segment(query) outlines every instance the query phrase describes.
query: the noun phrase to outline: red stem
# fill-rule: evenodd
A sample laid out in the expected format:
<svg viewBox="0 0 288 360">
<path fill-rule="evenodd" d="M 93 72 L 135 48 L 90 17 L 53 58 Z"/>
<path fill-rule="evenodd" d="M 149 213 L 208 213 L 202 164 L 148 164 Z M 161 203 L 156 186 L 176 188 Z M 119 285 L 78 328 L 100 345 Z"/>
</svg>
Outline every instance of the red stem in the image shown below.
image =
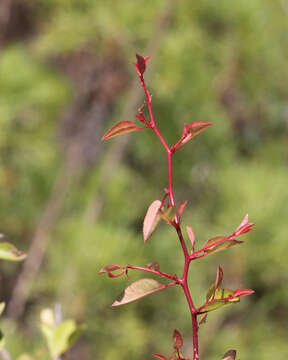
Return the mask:
<svg viewBox="0 0 288 360">
<path fill-rule="evenodd" d="M 167 278 L 173 280 L 178 283 L 179 283 L 179 279 L 176 276 L 168 274 L 164 272 L 159 271 L 152 269 L 144 267 L 142 267 L 131 265 L 127 265 L 126 268 L 129 269 L 138 270 L 147 272 L 152 273 L 159 276 Z"/>
<path fill-rule="evenodd" d="M 187 248 L 182 232 L 180 225 L 179 217 L 177 215 L 173 224 L 176 230 L 182 249 L 185 261 L 184 265 L 183 274 L 181 278 L 173 279 L 181 285 L 188 303 L 192 321 L 193 343 L 193 360 L 199 360 L 198 337 L 198 331 L 197 310 L 194 305 L 192 299 L 190 291 L 188 284 L 188 274 L 190 263 L 192 259 L 192 256 L 189 256 Z M 151 96 L 148 91 L 142 74 L 139 77 L 142 86 L 144 90 L 147 103 L 148 107 L 149 115 L 151 123 L 151 127 L 161 142 L 167 154 L 168 166 L 169 195 L 171 206 L 175 206 L 175 200 L 174 196 L 173 187 L 172 156 L 176 150 L 175 145 L 170 148 L 161 134 L 156 125 L 152 109 L 151 100 Z M 180 143 L 177 141 L 176 146 Z"/>
</svg>

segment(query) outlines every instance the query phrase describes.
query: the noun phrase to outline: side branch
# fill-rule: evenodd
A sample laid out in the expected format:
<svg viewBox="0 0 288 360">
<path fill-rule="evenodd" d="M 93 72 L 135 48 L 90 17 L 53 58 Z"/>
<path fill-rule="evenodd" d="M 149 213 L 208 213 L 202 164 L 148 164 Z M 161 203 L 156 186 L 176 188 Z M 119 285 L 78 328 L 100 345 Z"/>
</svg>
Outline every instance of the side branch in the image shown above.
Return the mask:
<svg viewBox="0 0 288 360">
<path fill-rule="evenodd" d="M 161 277 L 167 278 L 174 281 L 178 284 L 180 284 L 180 280 L 179 279 L 176 275 L 172 275 L 167 273 L 145 267 L 134 266 L 132 265 L 127 265 L 126 267 L 127 271 L 129 269 L 142 271 L 151 273 L 155 275 L 157 275 Z"/>
</svg>

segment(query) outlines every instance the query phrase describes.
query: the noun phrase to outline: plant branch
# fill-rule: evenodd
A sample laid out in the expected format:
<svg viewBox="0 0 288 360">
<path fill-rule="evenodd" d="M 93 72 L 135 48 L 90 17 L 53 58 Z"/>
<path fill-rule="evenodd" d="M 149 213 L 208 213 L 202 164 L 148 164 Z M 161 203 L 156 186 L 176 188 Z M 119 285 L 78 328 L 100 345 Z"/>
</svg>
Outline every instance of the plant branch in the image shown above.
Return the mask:
<svg viewBox="0 0 288 360">
<path fill-rule="evenodd" d="M 132 265 L 128 265 L 127 264 L 126 269 L 138 270 L 151 273 L 159 276 L 167 278 L 173 280 L 177 283 L 179 284 L 180 282 L 177 276 L 168 274 L 164 272 L 159 271 L 145 267 L 141 267 Z"/>
<path fill-rule="evenodd" d="M 194 305 L 191 295 L 187 280 L 188 276 L 189 267 L 192 257 L 189 256 L 186 244 L 181 230 L 179 217 L 180 216 L 176 215 L 173 225 L 176 230 L 182 249 L 185 261 L 184 266 L 183 274 L 181 279 L 177 279 L 176 281 L 181 284 L 186 298 L 188 303 L 189 308 L 191 315 L 192 322 L 193 344 L 193 360 L 199 360 L 198 337 L 198 331 L 197 310 Z M 175 207 L 175 200 L 173 188 L 173 177 L 172 156 L 176 150 L 175 146 L 170 148 L 161 134 L 155 122 L 151 102 L 152 98 L 147 89 L 143 75 L 144 74 L 139 75 L 140 82 L 144 90 L 150 118 L 151 123 L 151 127 L 161 142 L 167 154 L 168 165 L 169 199 L 170 197 L 171 206 Z M 176 146 L 182 142 L 182 137 L 176 144 Z"/>
</svg>

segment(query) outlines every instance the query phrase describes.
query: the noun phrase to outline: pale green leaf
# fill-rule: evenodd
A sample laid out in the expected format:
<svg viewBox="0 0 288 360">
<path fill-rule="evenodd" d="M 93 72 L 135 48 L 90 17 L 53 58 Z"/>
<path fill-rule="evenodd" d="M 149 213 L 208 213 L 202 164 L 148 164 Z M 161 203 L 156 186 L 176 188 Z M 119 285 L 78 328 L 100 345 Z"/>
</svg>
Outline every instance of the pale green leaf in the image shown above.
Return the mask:
<svg viewBox="0 0 288 360">
<path fill-rule="evenodd" d="M 0 259 L 12 261 L 21 261 L 25 259 L 26 258 L 26 254 L 24 252 L 20 251 L 13 245 L 7 242 L 4 242 L 0 243 Z"/>
<path fill-rule="evenodd" d="M 243 241 L 235 240 L 237 239 L 233 239 L 231 240 L 226 240 L 222 242 L 219 244 L 212 246 L 205 250 L 204 249 L 205 253 L 209 253 L 210 254 L 225 250 L 226 249 L 235 245 L 243 243 Z M 219 241 L 223 240 L 225 238 L 222 236 L 218 236 L 208 240 L 205 244 L 205 246 L 210 245 Z"/>
<path fill-rule="evenodd" d="M 1 316 L 5 308 L 5 302 L 0 302 L 0 314 Z"/>
<path fill-rule="evenodd" d="M 56 357 L 62 354 L 70 348 L 71 344 L 70 339 L 72 336 L 75 331 L 76 333 L 77 327 L 74 320 L 66 320 L 59 324 L 55 329 L 53 335 L 51 346 L 51 355 Z"/>
</svg>

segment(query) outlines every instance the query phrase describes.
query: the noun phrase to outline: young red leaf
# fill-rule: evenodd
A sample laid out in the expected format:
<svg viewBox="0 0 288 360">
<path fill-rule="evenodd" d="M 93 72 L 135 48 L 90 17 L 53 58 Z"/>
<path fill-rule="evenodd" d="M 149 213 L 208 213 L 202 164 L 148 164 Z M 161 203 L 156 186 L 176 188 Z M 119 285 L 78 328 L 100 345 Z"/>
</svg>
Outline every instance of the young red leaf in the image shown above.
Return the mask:
<svg viewBox="0 0 288 360">
<path fill-rule="evenodd" d="M 184 138 L 181 143 L 182 145 L 184 144 L 203 131 L 213 123 L 211 122 L 195 121 L 197 122 L 191 122 L 188 126 L 184 125 L 185 126 L 183 132 L 186 136 Z"/>
<path fill-rule="evenodd" d="M 142 122 L 146 124 L 146 120 L 142 112 L 140 112 L 140 113 L 135 115 L 135 117 L 141 121 Z"/>
<path fill-rule="evenodd" d="M 123 269 L 124 269 L 123 267 L 117 264 L 111 264 L 103 267 L 98 273 L 99 275 L 106 273 L 108 274 L 108 276 L 113 278 L 122 276 L 125 272 L 126 271 L 123 271 L 119 273 L 114 274 L 112 273 L 118 270 Z"/>
<path fill-rule="evenodd" d="M 223 274 L 223 269 L 219 266 L 218 266 L 216 278 L 215 282 L 215 286 L 216 290 L 221 284 L 223 279 L 224 272 Z"/>
<path fill-rule="evenodd" d="M 194 252 L 195 239 L 194 234 L 192 227 L 188 226 L 186 226 L 186 228 L 187 234 L 191 244 L 192 248 L 192 252 Z"/>
<path fill-rule="evenodd" d="M 134 64 L 136 68 L 136 70 L 139 76 L 143 76 L 144 73 L 146 69 L 146 64 L 150 57 L 149 56 L 145 58 L 138 54 L 136 54 L 137 62 L 135 63 Z"/>
<path fill-rule="evenodd" d="M 161 202 L 160 200 L 156 200 L 151 203 L 151 204 L 148 209 L 144 219 L 143 226 L 143 234 L 144 242 L 146 242 L 150 237 L 155 230 L 159 223 L 161 219 L 159 215 L 159 211 L 161 206 Z"/>
<path fill-rule="evenodd" d="M 176 329 L 175 328 L 173 334 L 174 348 L 175 350 L 179 351 L 179 350 L 183 345 L 183 339 L 181 333 Z"/>
<path fill-rule="evenodd" d="M 131 121 L 125 120 L 127 121 L 121 121 L 117 123 L 111 128 L 106 132 L 102 138 L 102 142 L 104 140 L 106 140 L 119 135 L 135 131 L 139 129 L 135 123 Z"/>
<path fill-rule="evenodd" d="M 114 302 L 111 306 L 118 306 L 126 304 L 134 301 L 151 294 L 157 292 L 166 288 L 166 286 L 153 279 L 149 278 L 142 278 L 144 279 L 137 280 L 129 285 L 120 295 Z"/>
<path fill-rule="evenodd" d="M 233 234 L 235 237 L 244 234 L 253 230 L 252 227 L 256 224 L 254 223 L 248 223 L 248 214 L 246 214 L 241 223 L 238 227 Z"/>
<path fill-rule="evenodd" d="M 158 359 L 162 360 L 166 360 L 168 359 L 164 356 L 160 354 L 156 353 L 154 353 L 153 356 Z"/>
<path fill-rule="evenodd" d="M 111 264 L 104 266 L 99 272 L 99 274 L 103 274 L 109 272 L 117 270 L 124 268 L 123 267 L 117 264 Z"/>
<path fill-rule="evenodd" d="M 222 360 L 235 360 L 236 358 L 236 350 L 230 350 L 226 352 L 222 358 Z"/>
<path fill-rule="evenodd" d="M 237 230 L 248 223 L 248 214 L 246 214 L 243 219 L 239 226 L 238 226 Z"/>
<path fill-rule="evenodd" d="M 146 266 L 147 268 L 157 270 L 155 271 L 160 271 L 160 266 L 158 262 L 156 261 L 151 261 L 153 262 L 149 262 Z"/>
<path fill-rule="evenodd" d="M 177 211 L 181 219 L 181 217 L 183 212 L 188 202 L 187 200 L 183 201 L 178 205 Z"/>
<path fill-rule="evenodd" d="M 233 294 L 234 297 L 238 297 L 247 296 L 254 293 L 255 291 L 251 289 L 237 289 Z"/>
</svg>

